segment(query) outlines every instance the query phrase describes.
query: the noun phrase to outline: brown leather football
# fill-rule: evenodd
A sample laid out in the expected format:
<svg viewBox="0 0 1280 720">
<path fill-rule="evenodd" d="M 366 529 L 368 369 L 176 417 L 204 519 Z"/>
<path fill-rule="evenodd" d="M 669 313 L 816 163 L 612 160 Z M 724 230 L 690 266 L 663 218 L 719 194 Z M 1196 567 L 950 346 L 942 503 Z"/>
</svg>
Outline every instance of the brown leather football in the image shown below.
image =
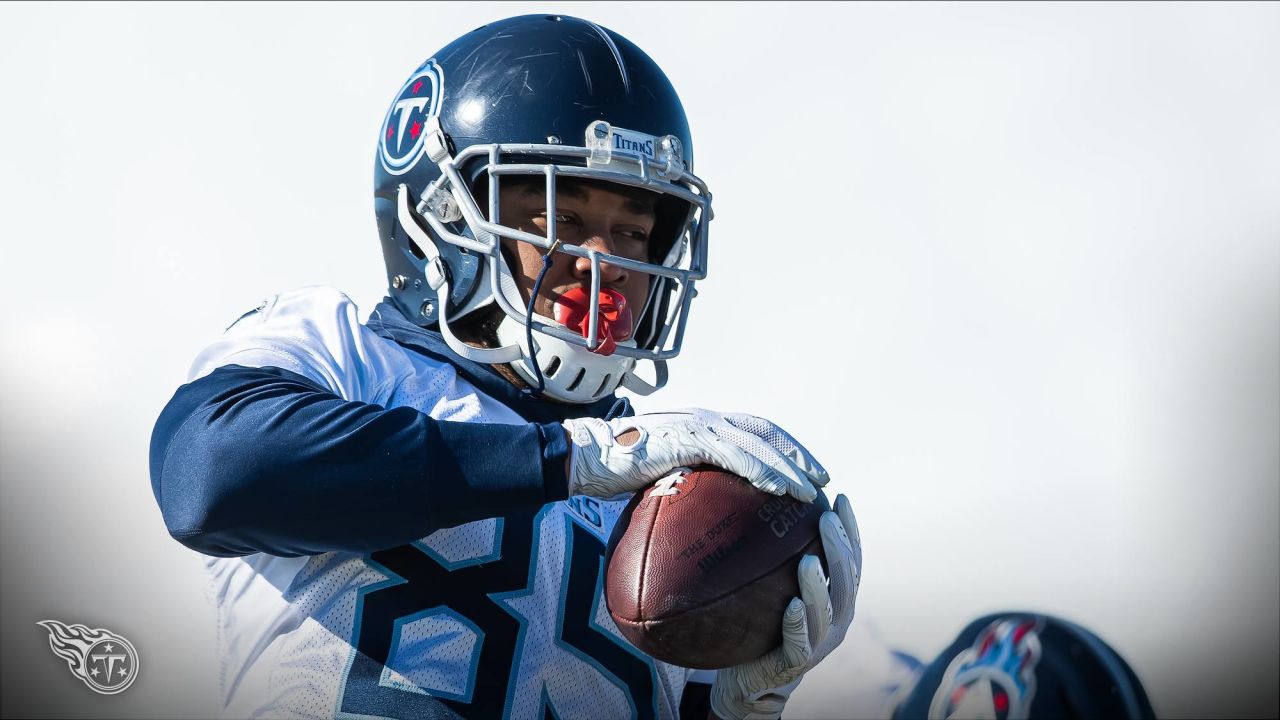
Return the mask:
<svg viewBox="0 0 1280 720">
<path fill-rule="evenodd" d="M 744 479 L 716 468 L 704 467 L 682 473 L 682 483 L 666 478 L 633 497 L 615 526 L 607 548 L 605 590 L 607 607 L 624 637 L 651 657 L 686 668 L 719 669 L 755 659 L 780 645 L 782 612 L 792 598 L 799 596 L 797 569 L 803 554 L 814 554 L 823 560 L 818 521 L 830 504 L 822 494 L 811 504 L 757 490 Z"/>
</svg>

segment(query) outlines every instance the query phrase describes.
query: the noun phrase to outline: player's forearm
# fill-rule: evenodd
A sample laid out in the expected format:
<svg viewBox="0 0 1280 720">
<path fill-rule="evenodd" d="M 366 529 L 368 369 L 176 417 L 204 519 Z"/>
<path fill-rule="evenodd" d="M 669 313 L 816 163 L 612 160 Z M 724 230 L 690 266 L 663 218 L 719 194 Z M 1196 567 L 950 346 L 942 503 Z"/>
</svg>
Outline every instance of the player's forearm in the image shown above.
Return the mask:
<svg viewBox="0 0 1280 720">
<path fill-rule="evenodd" d="M 190 548 L 212 555 L 238 555 L 259 552 L 290 556 L 340 550 L 363 552 L 404 544 L 443 527 L 535 508 L 566 496 L 563 461 L 568 449 L 558 425 L 499 425 L 438 422 L 412 408 L 387 408 L 344 400 L 301 376 L 281 369 L 229 366 L 180 388 L 161 415 L 152 438 L 151 471 L 153 490 L 171 534 Z"/>
</svg>

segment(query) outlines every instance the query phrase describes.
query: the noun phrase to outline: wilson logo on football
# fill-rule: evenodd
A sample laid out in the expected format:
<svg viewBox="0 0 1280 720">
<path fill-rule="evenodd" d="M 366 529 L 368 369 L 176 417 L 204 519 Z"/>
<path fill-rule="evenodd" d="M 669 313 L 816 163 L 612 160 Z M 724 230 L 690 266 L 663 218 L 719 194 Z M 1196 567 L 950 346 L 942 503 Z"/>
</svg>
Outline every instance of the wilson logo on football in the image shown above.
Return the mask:
<svg viewBox="0 0 1280 720">
<path fill-rule="evenodd" d="M 81 624 L 68 625 L 56 620 L 46 620 L 37 622 L 48 631 L 50 646 L 55 655 L 65 660 L 71 673 L 95 692 L 108 695 L 120 693 L 129 687 L 138 676 L 138 653 L 128 639 L 104 629 L 91 629 Z"/>
</svg>

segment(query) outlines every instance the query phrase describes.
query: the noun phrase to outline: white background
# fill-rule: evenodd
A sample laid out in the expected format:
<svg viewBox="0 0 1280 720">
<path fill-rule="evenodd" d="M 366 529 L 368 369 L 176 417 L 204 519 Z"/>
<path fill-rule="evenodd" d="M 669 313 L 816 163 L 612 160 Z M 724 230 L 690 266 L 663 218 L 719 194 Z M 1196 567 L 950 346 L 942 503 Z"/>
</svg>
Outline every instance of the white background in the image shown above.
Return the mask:
<svg viewBox="0 0 1280 720">
<path fill-rule="evenodd" d="M 857 510 L 867 555 L 858 612 L 896 644 L 930 658 L 973 616 L 1005 607 L 1053 611 L 1092 627 L 1133 663 L 1162 715 L 1276 714 L 1280 536 L 1280 6 L 1272 4 L 708 5 L 618 4 L 0 5 L 0 425 L 4 714 L 206 716 L 215 713 L 217 674 L 197 557 L 168 538 L 149 487 L 147 457 L 150 427 L 201 347 L 267 294 L 306 284 L 339 286 L 368 312 L 385 282 L 373 224 L 371 181 L 376 134 L 386 106 L 406 74 L 453 37 L 495 18 L 544 10 L 588 17 L 634 40 L 666 69 L 692 118 L 698 169 L 716 194 L 711 263 L 671 385 L 640 409 L 696 405 L 761 413 L 795 432 L 826 464 Z M 69 675 L 35 621 L 50 618 L 110 628 L 128 636 L 141 652 L 141 679 L 122 696 L 96 697 Z M 840 717 L 842 676 L 856 650 L 846 646 L 810 676 L 791 702 L 789 717 Z"/>
</svg>

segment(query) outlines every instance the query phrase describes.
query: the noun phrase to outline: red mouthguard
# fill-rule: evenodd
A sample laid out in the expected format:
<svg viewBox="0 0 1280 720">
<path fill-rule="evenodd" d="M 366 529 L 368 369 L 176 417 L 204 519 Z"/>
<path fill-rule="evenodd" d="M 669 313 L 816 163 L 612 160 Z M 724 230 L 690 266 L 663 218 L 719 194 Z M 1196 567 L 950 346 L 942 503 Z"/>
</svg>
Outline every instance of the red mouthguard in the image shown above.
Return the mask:
<svg viewBox="0 0 1280 720">
<path fill-rule="evenodd" d="M 613 355 L 618 341 L 629 338 L 632 331 L 632 315 L 623 294 L 611 289 L 604 289 L 599 292 L 597 327 L 597 346 L 592 352 L 605 356 Z M 580 332 L 584 338 L 589 338 L 590 318 L 590 292 L 582 287 L 575 287 L 560 295 L 554 303 L 555 320 L 565 326 Z"/>
</svg>

